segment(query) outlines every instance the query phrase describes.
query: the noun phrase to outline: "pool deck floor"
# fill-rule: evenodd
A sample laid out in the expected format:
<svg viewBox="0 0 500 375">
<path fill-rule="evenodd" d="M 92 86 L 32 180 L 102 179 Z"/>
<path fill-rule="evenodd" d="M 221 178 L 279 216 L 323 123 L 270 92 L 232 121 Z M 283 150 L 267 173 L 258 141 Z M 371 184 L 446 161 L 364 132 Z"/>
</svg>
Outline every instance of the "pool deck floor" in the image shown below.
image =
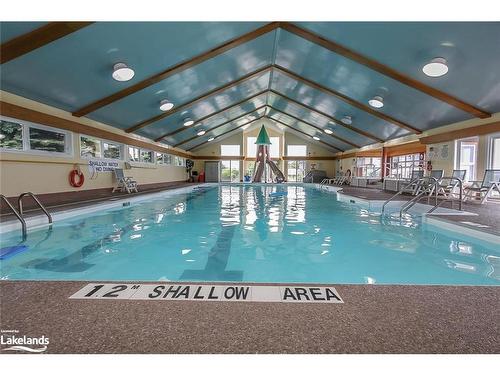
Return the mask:
<svg viewBox="0 0 500 375">
<path fill-rule="evenodd" d="M 84 282 L 52 282 L 0 281 L 1 302 L 1 330 L 18 330 L 20 335 L 44 335 L 50 339 L 46 353 L 500 353 L 500 287 L 346 285 L 334 285 L 344 300 L 344 304 L 315 304 L 231 302 L 157 301 L 122 300 L 80 300 L 67 298 L 88 283 Z"/>
</svg>

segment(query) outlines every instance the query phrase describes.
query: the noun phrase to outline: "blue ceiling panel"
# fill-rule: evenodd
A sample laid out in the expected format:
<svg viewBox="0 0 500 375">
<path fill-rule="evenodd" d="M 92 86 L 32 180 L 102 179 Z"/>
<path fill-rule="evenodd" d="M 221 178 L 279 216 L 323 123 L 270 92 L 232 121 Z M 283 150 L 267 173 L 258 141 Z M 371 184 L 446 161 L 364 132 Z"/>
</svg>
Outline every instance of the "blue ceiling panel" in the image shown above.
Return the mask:
<svg viewBox="0 0 500 375">
<path fill-rule="evenodd" d="M 413 78 L 493 113 L 500 112 L 500 22 L 305 22 L 298 25 L 316 33 L 384 64 Z M 422 71 L 422 67 L 435 57 L 445 57 L 450 71 L 444 76 L 437 78 L 428 77 Z"/>
<path fill-rule="evenodd" d="M 225 122 L 252 111 L 261 106 L 266 105 L 266 95 L 264 94 L 258 96 L 253 99 L 229 110 L 222 112 L 207 119 L 201 123 L 197 123 L 194 125 L 185 129 L 185 130 L 174 135 L 163 139 L 163 142 L 173 145 L 190 138 L 196 135 L 201 130 L 210 131 L 208 130 Z M 182 125 L 177 126 L 181 127 Z"/>
<path fill-rule="evenodd" d="M 264 24 L 263 23 L 245 22 L 232 23 L 222 22 L 98 22 L 18 58 L 2 65 L 1 85 L 4 90 L 72 112 L 96 100 L 114 93 L 179 63 L 213 48 L 231 39 L 248 32 Z M 125 62 L 136 71 L 134 78 L 127 82 L 116 82 L 111 75 L 113 65 L 118 62 Z"/>
<path fill-rule="evenodd" d="M 271 64 L 273 40 L 274 33 L 268 33 L 250 42 L 246 43 L 227 52 L 204 62 L 127 97 L 88 115 L 91 118 L 121 128 L 126 128 L 162 113 L 159 109 L 159 102 L 163 99 L 167 98 L 176 105 L 181 105 L 207 92 L 261 68 Z"/>
<path fill-rule="evenodd" d="M 202 118 L 212 113 L 229 106 L 255 94 L 267 89 L 269 82 L 269 73 L 264 73 L 257 77 L 230 88 L 219 94 L 208 98 L 192 106 L 184 111 L 174 113 L 170 116 L 155 123 L 149 125 L 137 131 L 137 134 L 153 139 L 178 128 L 183 125 L 183 120 L 188 117 L 196 121 L 197 119 Z"/>
<path fill-rule="evenodd" d="M 41 27 L 47 23 L 45 22 L 0 22 L 0 43 L 2 44 L 24 34 L 28 33 L 36 29 Z"/>
<path fill-rule="evenodd" d="M 312 138 L 309 141 L 313 143 L 318 142 L 320 146 L 325 144 L 319 142 L 312 139 L 313 136 L 318 136 L 322 141 L 326 143 L 333 148 L 335 152 L 346 149 L 344 145 L 338 143 L 335 139 L 319 132 L 311 127 L 303 123 L 297 121 L 273 109 L 269 109 L 267 116 L 272 120 L 278 120 L 288 125 L 293 129 L 299 130 L 307 134 Z M 289 127 L 284 130 L 289 131 Z M 277 123 L 279 127 L 282 124 Z"/>
<path fill-rule="evenodd" d="M 262 109 L 225 125 L 211 132 L 207 132 L 205 135 L 184 144 L 180 147 L 186 150 L 196 146 L 201 145 L 205 142 L 211 137 L 216 137 L 222 135 L 227 132 L 239 126 L 250 122 L 264 115 L 265 108 Z M 242 126 L 239 130 L 243 130 Z"/>
<path fill-rule="evenodd" d="M 331 95 L 327 94 L 315 89 L 310 86 L 295 80 L 277 71 L 273 75 L 272 88 L 285 95 L 321 111 L 339 120 L 346 116 L 351 116 L 353 123 L 351 126 L 361 129 L 382 139 L 389 139 L 408 134 L 408 131 L 357 108 Z"/>
<path fill-rule="evenodd" d="M 472 118 L 471 115 L 421 92 L 402 84 L 371 69 L 288 32 L 281 32 L 276 58 L 276 63 L 292 71 L 297 74 L 337 91 L 357 101 L 367 105 L 369 99 L 376 95 L 384 97 L 385 106 L 380 111 L 421 130 L 425 130 L 451 123 Z"/>
</svg>

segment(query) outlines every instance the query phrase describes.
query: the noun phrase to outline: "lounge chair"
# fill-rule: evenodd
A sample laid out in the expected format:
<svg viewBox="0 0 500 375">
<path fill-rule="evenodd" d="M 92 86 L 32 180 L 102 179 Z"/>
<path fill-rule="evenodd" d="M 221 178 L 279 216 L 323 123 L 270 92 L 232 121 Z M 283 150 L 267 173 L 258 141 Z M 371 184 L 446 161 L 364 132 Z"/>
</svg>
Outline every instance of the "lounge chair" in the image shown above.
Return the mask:
<svg viewBox="0 0 500 375">
<path fill-rule="evenodd" d="M 130 177 L 128 177 L 124 176 L 124 174 L 123 169 L 114 169 L 115 179 L 116 177 L 117 185 L 113 188 L 112 192 L 114 192 L 118 190 L 122 192 L 126 191 L 127 193 L 138 192 L 137 186 L 137 182 Z"/>
<path fill-rule="evenodd" d="M 420 185 L 418 189 L 417 193 L 422 191 L 424 190 L 428 190 L 430 195 L 435 192 L 436 182 L 438 187 L 444 175 L 444 170 L 432 170 L 429 176 L 430 178 Z"/>
<path fill-rule="evenodd" d="M 466 174 L 466 170 L 453 170 L 452 177 L 442 177 L 438 185 L 438 194 L 448 198 L 449 197 L 454 194 L 456 190 L 460 187 L 460 181 L 464 181 Z"/>
<path fill-rule="evenodd" d="M 491 192 L 495 190 L 500 194 L 500 169 L 486 169 L 482 181 L 470 181 L 472 184 L 464 189 L 465 190 L 464 201 L 472 199 L 478 194 L 482 204 L 486 201 Z"/>
</svg>

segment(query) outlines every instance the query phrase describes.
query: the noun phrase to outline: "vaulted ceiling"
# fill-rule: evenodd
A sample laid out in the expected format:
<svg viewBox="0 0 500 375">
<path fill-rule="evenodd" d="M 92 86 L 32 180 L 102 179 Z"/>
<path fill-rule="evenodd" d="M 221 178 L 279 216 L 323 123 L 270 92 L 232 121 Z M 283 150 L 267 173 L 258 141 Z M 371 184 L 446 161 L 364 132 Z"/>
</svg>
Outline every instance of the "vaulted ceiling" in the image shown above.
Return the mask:
<svg viewBox="0 0 500 375">
<path fill-rule="evenodd" d="M 228 22 L 82 22 L 78 23 L 2 22 L 0 26 L 1 56 L 1 89 L 71 112 L 78 117 L 84 116 L 148 138 L 187 150 L 203 145 L 210 137 L 220 137 L 264 116 L 308 136 L 318 136 L 323 144 L 341 151 L 424 131 L 474 117 L 483 118 L 500 111 L 500 23 L 459 23 L 307 22 L 292 23 Z M 432 78 L 422 73 L 422 67 L 436 57 L 445 57 L 450 71 L 442 77 Z M 135 76 L 128 82 L 116 82 L 111 75 L 114 64 L 122 61 L 135 70 Z M 384 98 L 384 106 L 379 109 L 372 108 L 367 101 L 377 95 Z M 167 98 L 176 105 L 165 113 L 159 109 L 160 101 Z M 187 116 L 196 122 L 187 128 L 182 124 Z M 352 124 L 341 121 L 346 116 L 351 116 Z M 323 133 L 325 129 L 333 130 L 332 134 Z"/>
</svg>

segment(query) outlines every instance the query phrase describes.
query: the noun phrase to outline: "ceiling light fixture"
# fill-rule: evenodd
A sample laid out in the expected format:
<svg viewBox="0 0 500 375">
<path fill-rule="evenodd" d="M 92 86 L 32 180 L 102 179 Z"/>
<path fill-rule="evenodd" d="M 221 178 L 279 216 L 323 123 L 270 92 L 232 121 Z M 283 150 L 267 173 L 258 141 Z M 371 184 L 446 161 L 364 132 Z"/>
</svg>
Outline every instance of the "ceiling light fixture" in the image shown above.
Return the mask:
<svg viewBox="0 0 500 375">
<path fill-rule="evenodd" d="M 381 96 L 374 96 L 373 98 L 368 101 L 369 105 L 375 108 L 381 108 L 384 106 L 383 99 Z"/>
<path fill-rule="evenodd" d="M 315 136 L 312 137 L 312 138 L 317 141 L 321 140 L 320 139 L 319 137 Z"/>
<path fill-rule="evenodd" d="M 344 116 L 341 120 L 341 122 L 345 124 L 350 125 L 352 124 L 352 118 L 353 117 L 345 115 L 347 116 Z"/>
<path fill-rule="evenodd" d="M 124 63 L 116 63 L 113 67 L 113 71 L 112 76 L 115 80 L 120 81 L 122 82 L 131 80 L 134 76 L 135 73 L 134 70 L 129 67 Z"/>
<path fill-rule="evenodd" d="M 325 129 L 324 131 L 325 133 L 330 135 L 334 133 L 333 132 L 331 129 Z"/>
<path fill-rule="evenodd" d="M 430 62 L 423 66 L 422 70 L 427 76 L 432 77 L 439 77 L 444 75 L 448 72 L 449 68 L 448 68 L 446 59 L 445 59 L 441 57 L 437 57 L 433 59 Z"/>
<path fill-rule="evenodd" d="M 212 137 L 211 137 L 206 141 L 210 142 L 214 140 L 216 138 Z"/>
<path fill-rule="evenodd" d="M 198 136 L 202 136 L 207 132 L 205 130 L 202 130 L 198 132 L 197 134 Z"/>
<path fill-rule="evenodd" d="M 189 118 L 185 118 L 184 121 L 183 125 L 186 126 L 190 126 L 194 124 L 194 120 L 192 120 L 192 119 L 188 117 Z"/>
<path fill-rule="evenodd" d="M 175 105 L 168 100 L 169 99 L 165 99 L 160 101 L 160 110 L 165 112 L 171 110 L 174 106 Z"/>
</svg>

